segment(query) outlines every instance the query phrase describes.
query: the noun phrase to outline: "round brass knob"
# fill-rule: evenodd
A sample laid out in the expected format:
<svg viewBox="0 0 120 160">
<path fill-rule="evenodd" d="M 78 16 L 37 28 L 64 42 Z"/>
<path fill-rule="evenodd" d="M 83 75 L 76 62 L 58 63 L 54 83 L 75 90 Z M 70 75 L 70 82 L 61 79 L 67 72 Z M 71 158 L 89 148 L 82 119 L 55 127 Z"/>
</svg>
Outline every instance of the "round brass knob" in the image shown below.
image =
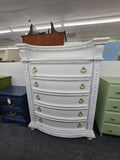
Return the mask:
<svg viewBox="0 0 120 160">
<path fill-rule="evenodd" d="M 80 86 L 80 89 L 84 89 L 85 87 L 84 83 L 83 82 Z"/>
<path fill-rule="evenodd" d="M 79 128 L 83 127 L 81 126 L 83 125 L 79 122 L 77 126 Z"/>
<path fill-rule="evenodd" d="M 112 107 L 116 109 L 119 107 L 115 105 Z"/>
<path fill-rule="evenodd" d="M 33 70 L 33 72 L 36 73 L 37 71 L 37 69 L 34 65 Z"/>
<path fill-rule="evenodd" d="M 41 112 L 41 108 L 39 107 L 36 109 L 40 112 Z"/>
<path fill-rule="evenodd" d="M 109 128 L 108 132 L 112 132 L 111 128 L 110 130 Z"/>
<path fill-rule="evenodd" d="M 14 112 L 10 111 L 10 115 L 14 115 L 13 116 L 17 114 L 16 112 L 12 113 Z"/>
<path fill-rule="evenodd" d="M 87 71 L 85 67 L 82 67 L 81 72 L 81 73 L 85 73 Z"/>
<path fill-rule="evenodd" d="M 80 117 L 84 115 L 83 114 L 81 111 L 78 113 L 78 117 L 79 115 Z"/>
<path fill-rule="evenodd" d="M 11 104 L 7 104 L 11 107 L 14 107 L 15 105 L 16 104 L 9 105 Z"/>
<path fill-rule="evenodd" d="M 40 96 L 38 94 L 36 97 L 37 100 L 40 100 Z"/>
<path fill-rule="evenodd" d="M 120 94 L 120 91 L 115 92 L 118 94 Z"/>
<path fill-rule="evenodd" d="M 80 98 L 79 103 L 84 103 L 84 102 L 83 98 Z"/>
<path fill-rule="evenodd" d="M 34 83 L 35 88 L 36 87 L 40 86 L 39 85 L 37 81 Z"/>
<path fill-rule="evenodd" d="M 43 123 L 41 122 L 43 122 L 42 118 L 39 118 L 39 122 Z"/>
</svg>

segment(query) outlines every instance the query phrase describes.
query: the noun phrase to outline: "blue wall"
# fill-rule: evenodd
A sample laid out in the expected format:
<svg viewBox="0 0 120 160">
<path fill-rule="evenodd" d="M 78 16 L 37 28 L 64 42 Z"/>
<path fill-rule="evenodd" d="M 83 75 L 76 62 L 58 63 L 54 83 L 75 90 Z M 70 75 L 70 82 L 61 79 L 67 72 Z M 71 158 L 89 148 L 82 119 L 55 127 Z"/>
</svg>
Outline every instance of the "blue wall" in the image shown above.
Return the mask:
<svg viewBox="0 0 120 160">
<path fill-rule="evenodd" d="M 118 56 L 120 47 L 120 42 L 110 42 L 105 45 L 103 55 L 104 61 L 117 61 L 118 60 Z"/>
</svg>

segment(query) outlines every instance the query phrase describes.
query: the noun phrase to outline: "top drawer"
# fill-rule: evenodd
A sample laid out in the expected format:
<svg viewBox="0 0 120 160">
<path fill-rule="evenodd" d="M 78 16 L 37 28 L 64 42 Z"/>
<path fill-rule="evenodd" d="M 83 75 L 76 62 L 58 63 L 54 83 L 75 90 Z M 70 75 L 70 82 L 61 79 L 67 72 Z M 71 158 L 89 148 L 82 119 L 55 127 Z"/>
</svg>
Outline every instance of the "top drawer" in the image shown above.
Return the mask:
<svg viewBox="0 0 120 160">
<path fill-rule="evenodd" d="M 51 76 L 60 77 L 58 76 L 63 77 L 78 77 L 91 76 L 92 70 L 92 62 L 87 63 L 86 61 L 86 63 L 76 64 L 49 64 L 45 63 L 47 64 L 30 64 L 29 68 L 30 74 L 30 75 L 37 76 Z"/>
<path fill-rule="evenodd" d="M 108 97 L 111 98 L 120 98 L 120 85 L 116 84 L 110 84 L 108 91 Z"/>
<path fill-rule="evenodd" d="M 26 95 L 19 97 L 15 96 L 17 97 L 13 96 L 15 97 L 11 96 L 0 96 L 0 105 L 3 106 L 16 107 L 21 107 L 19 108 L 23 107 L 24 109 L 24 106 L 27 106 L 27 95 Z"/>
</svg>

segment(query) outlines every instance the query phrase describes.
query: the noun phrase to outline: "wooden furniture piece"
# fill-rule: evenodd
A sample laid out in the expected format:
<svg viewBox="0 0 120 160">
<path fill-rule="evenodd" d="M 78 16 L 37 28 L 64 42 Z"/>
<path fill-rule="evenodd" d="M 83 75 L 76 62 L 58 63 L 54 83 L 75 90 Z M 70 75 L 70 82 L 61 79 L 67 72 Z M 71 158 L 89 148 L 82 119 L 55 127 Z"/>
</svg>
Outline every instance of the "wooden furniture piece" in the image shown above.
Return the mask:
<svg viewBox="0 0 120 160">
<path fill-rule="evenodd" d="M 64 45 L 64 41 L 67 41 L 65 30 L 64 32 L 57 32 L 54 27 L 53 23 L 51 21 L 51 33 L 44 33 L 46 32 L 40 33 L 36 30 L 34 32 L 33 27 L 33 25 L 30 26 L 30 30 L 28 34 L 29 35 L 26 35 L 22 36 L 23 42 L 23 43 L 32 44 L 30 45 L 45 46 L 51 46 Z"/>
<path fill-rule="evenodd" d="M 105 134 L 118 135 L 120 136 L 120 77 L 101 77 L 100 79 L 100 83 L 98 97 L 96 113 L 96 121 L 100 134 L 101 135 L 105 133 Z"/>
<path fill-rule="evenodd" d="M 30 117 L 29 114 L 27 98 L 26 91 L 25 87 L 19 86 L 14 86 L 1 90 L 0 91 L 0 103 L 2 115 L 2 121 L 5 122 L 15 122 L 23 126 L 27 126 L 28 125 L 30 121 Z"/>
<path fill-rule="evenodd" d="M 102 57 L 103 49 L 104 45 L 108 38 L 94 39 L 90 42 L 79 45 L 69 46 L 71 45 L 61 46 L 35 46 L 24 44 L 20 44 L 16 45 L 19 49 L 22 60 L 24 67 L 26 81 L 27 93 L 29 102 L 29 106 L 31 121 L 28 127 L 40 129 L 39 130 L 54 136 L 65 137 L 69 138 L 82 137 L 94 138 L 95 136 L 93 130 L 94 117 L 96 105 L 96 101 L 99 81 L 100 68 Z"/>
<path fill-rule="evenodd" d="M 4 89 L 11 86 L 11 76 L 6 76 L 0 75 L 0 90 L 3 89 Z"/>
</svg>

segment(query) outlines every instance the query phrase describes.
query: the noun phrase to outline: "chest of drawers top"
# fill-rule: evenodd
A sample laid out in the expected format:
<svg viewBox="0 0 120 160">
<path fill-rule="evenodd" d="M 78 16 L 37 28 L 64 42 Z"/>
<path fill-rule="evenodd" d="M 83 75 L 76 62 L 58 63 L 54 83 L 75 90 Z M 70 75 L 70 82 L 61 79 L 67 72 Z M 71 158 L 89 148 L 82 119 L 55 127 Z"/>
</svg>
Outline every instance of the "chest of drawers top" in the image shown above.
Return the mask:
<svg viewBox="0 0 120 160">
<path fill-rule="evenodd" d="M 8 108 L 10 110 L 12 107 L 15 111 L 16 108 L 23 110 L 25 109 L 26 106 L 27 108 L 27 101 L 26 88 L 22 86 L 12 86 L 5 89 L 1 90 L 0 91 L 0 104 L 2 107 L 2 109 Z"/>
<path fill-rule="evenodd" d="M 120 77 L 101 77 L 101 79 L 102 79 L 108 83 L 115 84 L 119 84 L 120 86 Z"/>
<path fill-rule="evenodd" d="M 33 63 L 38 61 L 44 63 L 48 62 L 49 60 L 49 63 L 57 63 L 62 62 L 59 60 L 66 60 L 66 63 L 71 61 L 72 64 L 74 60 L 78 61 L 89 60 L 98 59 L 102 58 L 102 56 L 104 45 L 109 39 L 110 38 L 101 38 L 99 39 L 94 39 L 88 42 L 74 45 L 55 46 L 34 46 L 22 43 L 23 44 L 16 44 L 16 45 L 20 51 L 20 56 L 22 57 L 22 61 L 29 61 Z M 52 62 L 52 60 L 57 60 L 54 62 Z"/>
</svg>

